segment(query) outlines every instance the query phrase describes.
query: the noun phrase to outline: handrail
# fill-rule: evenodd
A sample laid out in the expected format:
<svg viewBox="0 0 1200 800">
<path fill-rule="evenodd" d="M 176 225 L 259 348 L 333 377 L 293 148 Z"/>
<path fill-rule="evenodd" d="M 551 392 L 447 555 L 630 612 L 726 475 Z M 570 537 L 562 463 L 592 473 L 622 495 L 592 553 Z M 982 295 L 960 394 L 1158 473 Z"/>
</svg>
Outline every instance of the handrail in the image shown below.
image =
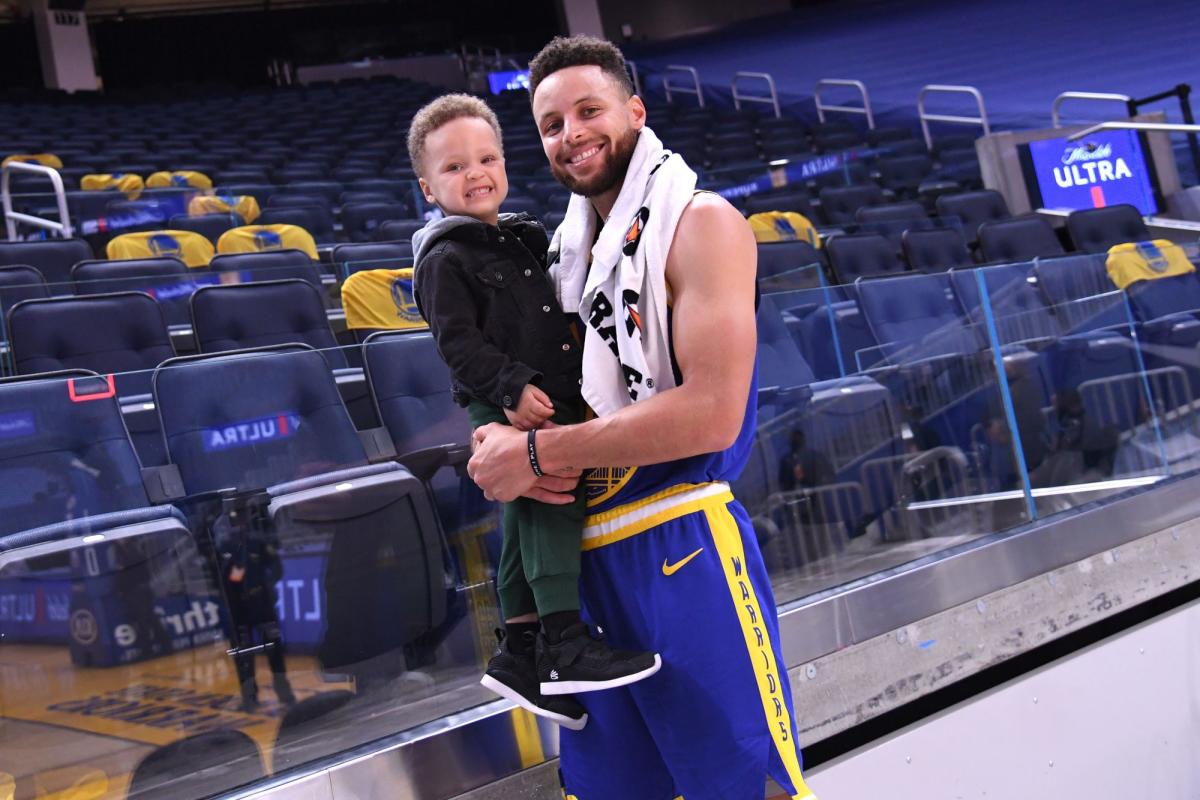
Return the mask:
<svg viewBox="0 0 1200 800">
<path fill-rule="evenodd" d="M 1060 94 L 1053 101 L 1051 112 L 1053 129 L 1062 127 L 1059 110 L 1063 102 L 1067 100 L 1109 101 L 1123 103 L 1127 109 L 1132 98 L 1125 94 L 1068 91 Z"/>
<path fill-rule="evenodd" d="M 814 91 L 814 96 L 819 122 L 825 123 L 825 111 L 836 111 L 846 113 L 865 115 L 869 129 L 873 130 L 875 126 L 872 108 L 867 88 L 862 81 L 849 79 L 822 79 L 817 81 Z M 822 102 L 821 91 L 823 87 L 827 88 L 836 86 L 854 88 L 858 90 L 863 102 L 863 106 L 828 105 Z"/>
<path fill-rule="evenodd" d="M 981 125 L 985 136 L 990 134 L 990 126 L 982 95 L 976 87 L 960 85 L 945 85 L 931 84 L 922 87 L 918 95 L 918 113 L 925 141 L 928 149 L 932 150 L 932 139 L 929 128 L 928 121 L 935 121 L 962 124 Z M 957 115 L 927 114 L 925 110 L 925 96 L 931 93 L 942 93 L 967 94 L 975 99 L 979 112 L 979 117 L 969 117 Z"/>
<path fill-rule="evenodd" d="M 699 107 L 704 109 L 705 103 L 699 80 L 698 72 L 695 67 L 684 65 L 669 65 L 664 69 L 663 82 L 664 92 L 668 103 L 672 102 L 672 92 L 695 95 L 698 100 Z M 671 72 L 680 72 L 690 75 L 692 79 L 692 87 L 671 86 L 670 77 Z"/>
<path fill-rule="evenodd" d="M 763 72 L 754 72 L 741 71 L 735 72 L 731 84 L 731 91 L 735 109 L 740 110 L 742 101 L 770 104 L 773 108 L 776 119 L 782 117 L 775 82 L 770 74 Z M 739 94 L 738 89 L 738 79 L 752 79 L 763 80 L 768 84 L 769 96 Z"/>
<path fill-rule="evenodd" d="M 645 99 L 641 81 L 640 72 L 636 62 L 632 60 L 626 59 L 626 64 L 633 83 L 635 94 Z"/>
<path fill-rule="evenodd" d="M 1127 130 L 1200 133 L 1200 124 L 1161 123 L 1124 121 L 1111 121 L 1097 124 L 1074 133 L 1067 137 L 1067 141 L 1073 141 L 1103 130 Z"/>
<path fill-rule="evenodd" d="M 56 232 L 63 238 L 70 238 L 73 234 L 67 206 L 64 187 L 61 176 L 57 170 L 42 165 L 22 162 L 11 162 L 0 169 L 0 193 L 8 240 L 16 241 L 17 222 Z M 11 175 L 15 172 L 43 175 L 50 178 L 56 198 L 59 214 L 59 222 L 14 211 L 12 205 L 12 197 L 10 189 Z"/>
</svg>

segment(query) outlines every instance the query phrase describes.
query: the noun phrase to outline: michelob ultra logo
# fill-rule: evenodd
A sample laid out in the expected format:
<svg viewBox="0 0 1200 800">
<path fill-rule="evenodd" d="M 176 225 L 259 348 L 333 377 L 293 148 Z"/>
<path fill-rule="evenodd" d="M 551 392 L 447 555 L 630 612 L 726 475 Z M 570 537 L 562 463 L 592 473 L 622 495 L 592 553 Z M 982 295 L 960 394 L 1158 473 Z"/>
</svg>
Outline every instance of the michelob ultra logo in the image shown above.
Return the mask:
<svg viewBox="0 0 1200 800">
<path fill-rule="evenodd" d="M 1069 146 L 1065 149 L 1061 158 L 1062 166 L 1056 166 L 1053 170 L 1055 180 L 1059 187 L 1085 186 L 1132 177 L 1132 173 L 1125 159 L 1119 156 L 1113 159 L 1113 146 L 1108 143 L 1085 142 L 1081 144 Z"/>
<path fill-rule="evenodd" d="M 204 429 L 203 434 L 205 451 L 210 452 L 222 451 L 287 438 L 295 434 L 301 423 L 300 417 L 294 412 L 285 412 L 276 415 L 232 423 L 221 427 Z"/>
</svg>

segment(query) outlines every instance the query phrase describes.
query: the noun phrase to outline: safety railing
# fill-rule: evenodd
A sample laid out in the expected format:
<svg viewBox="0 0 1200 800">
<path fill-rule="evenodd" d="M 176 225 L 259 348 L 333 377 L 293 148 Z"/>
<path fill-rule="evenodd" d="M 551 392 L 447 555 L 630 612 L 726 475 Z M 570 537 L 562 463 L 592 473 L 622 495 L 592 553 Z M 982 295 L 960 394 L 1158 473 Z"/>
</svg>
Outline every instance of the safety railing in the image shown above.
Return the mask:
<svg viewBox="0 0 1200 800">
<path fill-rule="evenodd" d="M 844 79 L 820 79 L 814 89 L 814 96 L 819 122 L 826 122 L 825 112 L 832 111 L 866 116 L 869 130 L 875 128 L 873 113 L 868 91 L 864 83 L 858 80 Z M 853 106 L 830 104 L 823 102 L 821 90 L 833 87 L 849 87 L 857 90 L 862 99 L 862 106 Z"/>
<path fill-rule="evenodd" d="M 982 94 L 977 88 L 972 86 L 931 84 L 923 87 L 918 94 L 917 107 L 923 134 L 927 147 L 932 149 L 932 138 L 928 123 L 932 121 L 956 124 L 980 125 L 985 135 L 990 134 L 990 126 Z M 951 94 L 967 94 L 975 100 L 979 113 L 977 117 L 943 114 L 928 114 L 925 109 L 925 101 L 927 96 L 934 93 Z"/>
<path fill-rule="evenodd" d="M 1110 121 L 1094 125 L 1072 134 L 1066 138 L 1073 141 L 1103 130 L 1126 130 L 1195 133 L 1200 133 L 1200 124 L 1157 123 L 1129 121 Z"/>
<path fill-rule="evenodd" d="M 635 61 L 626 59 L 626 63 L 634 88 L 636 94 L 644 98 L 639 67 Z"/>
<path fill-rule="evenodd" d="M 1058 95 L 1053 102 L 1051 111 L 1052 127 L 1057 128 L 1061 127 L 1060 109 L 1064 102 L 1071 100 L 1098 102 L 1120 102 L 1125 109 L 1132 98 L 1128 95 L 1113 93 L 1103 93 L 1068 91 Z"/>
<path fill-rule="evenodd" d="M 772 106 L 776 118 L 782 117 L 776 86 L 772 76 L 768 73 L 740 71 L 734 74 L 731 84 L 731 92 L 736 110 L 741 110 L 743 102 L 762 103 Z M 738 87 L 739 80 L 748 80 L 750 79 L 764 81 L 767 86 L 769 94 L 765 95 L 746 94 L 740 91 Z"/>
<path fill-rule="evenodd" d="M 6 228 L 7 238 L 15 241 L 17 237 L 17 223 L 23 224 L 55 232 L 63 238 L 70 238 L 73 233 L 62 178 L 57 170 L 42 165 L 19 162 L 11 162 L 0 169 L 0 200 L 2 204 Z M 15 173 L 21 173 L 39 175 L 49 178 L 53 188 L 59 215 L 58 221 L 35 216 L 14 210 L 11 189 L 11 176 Z"/>
<path fill-rule="evenodd" d="M 673 103 L 672 93 L 694 95 L 697 99 L 699 107 L 704 109 L 705 103 L 697 69 L 691 66 L 683 65 L 669 65 L 664 69 L 663 84 L 665 96 L 668 103 Z M 672 85 L 670 80 L 672 74 L 683 74 L 691 77 L 691 86 Z"/>
</svg>

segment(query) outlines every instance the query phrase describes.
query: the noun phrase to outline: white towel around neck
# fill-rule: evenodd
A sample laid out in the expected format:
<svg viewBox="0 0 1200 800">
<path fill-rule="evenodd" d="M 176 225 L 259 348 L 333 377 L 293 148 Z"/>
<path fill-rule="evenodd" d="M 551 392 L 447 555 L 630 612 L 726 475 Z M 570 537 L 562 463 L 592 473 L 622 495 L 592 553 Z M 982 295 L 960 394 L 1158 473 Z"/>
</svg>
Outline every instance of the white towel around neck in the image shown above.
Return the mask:
<svg viewBox="0 0 1200 800">
<path fill-rule="evenodd" d="M 563 222 L 556 232 L 550 246 L 551 273 L 564 311 L 577 311 L 585 324 L 582 396 L 597 416 L 604 416 L 676 385 L 671 361 L 665 272 L 667 256 L 681 215 L 693 197 L 697 177 L 679 155 L 665 149 L 653 130 L 642 128 L 622 188 L 606 223 L 596 238 L 597 216 L 588 198 L 573 193 Z"/>
</svg>

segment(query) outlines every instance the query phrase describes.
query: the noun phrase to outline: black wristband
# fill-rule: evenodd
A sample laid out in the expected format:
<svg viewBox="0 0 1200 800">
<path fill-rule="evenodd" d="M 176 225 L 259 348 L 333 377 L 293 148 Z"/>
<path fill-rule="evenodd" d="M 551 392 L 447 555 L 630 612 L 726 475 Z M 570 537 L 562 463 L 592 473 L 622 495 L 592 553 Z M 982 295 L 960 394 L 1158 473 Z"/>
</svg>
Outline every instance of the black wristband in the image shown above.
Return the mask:
<svg viewBox="0 0 1200 800">
<path fill-rule="evenodd" d="M 527 446 L 530 464 L 533 472 L 537 478 L 543 477 L 544 474 L 540 466 L 537 455 L 535 439 L 536 429 L 529 429 L 527 436 Z"/>
</svg>

